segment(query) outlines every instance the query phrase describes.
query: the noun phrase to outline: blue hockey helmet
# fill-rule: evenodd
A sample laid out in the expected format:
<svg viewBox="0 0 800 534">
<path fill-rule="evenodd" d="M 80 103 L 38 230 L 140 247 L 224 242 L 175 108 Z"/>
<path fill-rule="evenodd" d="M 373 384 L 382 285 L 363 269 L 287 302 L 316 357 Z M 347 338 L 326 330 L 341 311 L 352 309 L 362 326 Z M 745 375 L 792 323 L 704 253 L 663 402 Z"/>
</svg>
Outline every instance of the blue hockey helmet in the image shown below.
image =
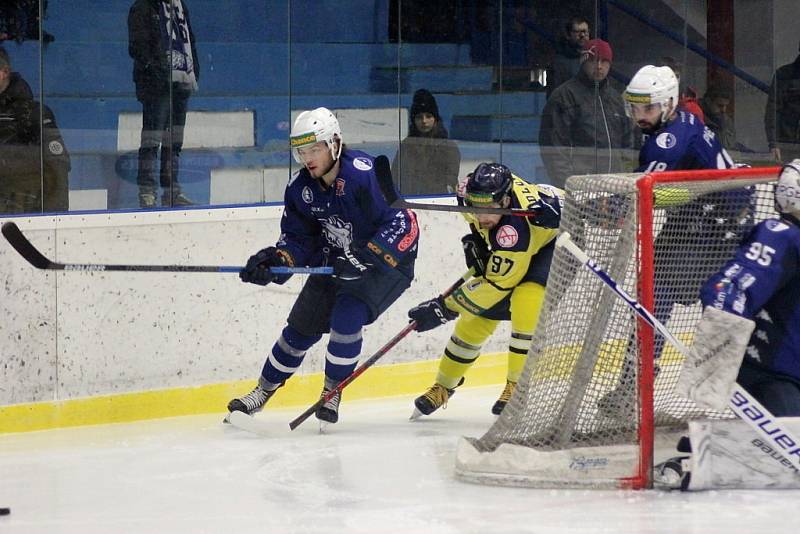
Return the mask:
<svg viewBox="0 0 800 534">
<path fill-rule="evenodd" d="M 504 165 L 496 163 L 481 163 L 476 168 L 474 172 L 470 175 L 466 185 L 465 196 L 466 205 L 483 206 L 495 203 L 500 204 L 504 198 L 510 194 L 512 188 L 513 178 L 510 169 Z"/>
</svg>

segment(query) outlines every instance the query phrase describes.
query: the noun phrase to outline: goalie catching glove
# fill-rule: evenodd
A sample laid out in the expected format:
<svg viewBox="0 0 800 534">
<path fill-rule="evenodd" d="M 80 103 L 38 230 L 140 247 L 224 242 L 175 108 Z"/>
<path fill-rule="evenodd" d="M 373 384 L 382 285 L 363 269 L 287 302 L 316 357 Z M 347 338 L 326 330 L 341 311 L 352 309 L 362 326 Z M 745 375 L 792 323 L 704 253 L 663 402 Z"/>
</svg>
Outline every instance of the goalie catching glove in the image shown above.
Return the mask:
<svg viewBox="0 0 800 534">
<path fill-rule="evenodd" d="M 753 330 L 756 325 L 753 321 L 709 306 L 705 308 L 702 318 L 698 324 L 694 342 L 684 362 L 676 388 L 676 393 L 695 402 L 700 408 L 721 411 L 727 407 L 732 394 L 732 389 Z"/>
<path fill-rule="evenodd" d="M 421 303 L 415 307 L 408 311 L 408 315 L 411 320 L 416 322 L 415 330 L 419 332 L 424 332 L 435 328 L 444 324 L 449 321 L 458 317 L 457 313 L 452 311 L 447 308 L 442 297 L 440 296 L 435 298 Z"/>
<path fill-rule="evenodd" d="M 270 267 L 287 266 L 291 266 L 291 262 L 287 253 L 275 247 L 267 247 L 249 258 L 245 267 L 239 274 L 240 279 L 244 282 L 258 285 L 265 286 L 272 282 L 282 284 L 290 278 L 290 274 L 277 275 L 270 270 Z"/>
</svg>

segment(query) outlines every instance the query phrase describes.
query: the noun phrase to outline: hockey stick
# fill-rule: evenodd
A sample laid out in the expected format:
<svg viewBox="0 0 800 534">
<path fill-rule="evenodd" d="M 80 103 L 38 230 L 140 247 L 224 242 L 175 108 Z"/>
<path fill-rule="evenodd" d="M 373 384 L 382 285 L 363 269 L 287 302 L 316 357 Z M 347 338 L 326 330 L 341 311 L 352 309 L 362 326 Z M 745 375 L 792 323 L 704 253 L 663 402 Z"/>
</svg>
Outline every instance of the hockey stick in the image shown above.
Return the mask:
<svg viewBox="0 0 800 534">
<path fill-rule="evenodd" d="M 780 453 L 792 465 L 787 467 L 797 471 L 800 467 L 800 442 L 785 425 L 784 425 L 748 392 L 737 383 L 734 383 L 733 392 L 729 402 L 729 408 L 746 423 L 765 441 L 771 444 L 775 451 Z M 563 231 L 556 241 L 556 246 L 565 248 L 609 287 L 630 307 L 649 324 L 660 333 L 685 357 L 689 358 L 689 349 L 668 330 L 664 325 L 627 293 L 581 249 L 572 241 L 569 233 Z"/>
<path fill-rule="evenodd" d="M 339 393 L 349 384 L 375 363 L 405 337 L 416 328 L 416 321 L 412 321 L 404 328 L 341 382 L 300 415 L 289 423 L 290 430 L 293 430 L 307 419 L 321 407 L 325 403 Z M 473 272 L 471 269 L 456 282 L 442 293 L 440 297 L 444 298 L 448 296 L 461 286 L 464 282 L 472 276 Z"/>
<path fill-rule="evenodd" d="M 204 272 L 237 273 L 242 271 L 243 267 L 237 266 L 197 266 L 175 265 L 129 265 L 60 263 L 54 262 L 43 255 L 24 235 L 14 222 L 7 222 L 2 225 L 2 234 L 13 248 L 27 261 L 33 266 L 39 269 L 50 270 L 75 271 L 126 271 L 149 272 Z M 271 267 L 271 272 L 278 274 L 333 274 L 333 267 Z"/>
<path fill-rule="evenodd" d="M 375 164 L 376 176 L 383 195 L 392 208 L 407 209 L 415 209 L 450 212 L 481 214 L 494 214 L 518 216 L 536 216 L 535 212 L 520 208 L 490 208 L 453 205 L 444 205 L 429 203 L 408 202 L 399 195 L 394 185 L 389 162 L 386 156 L 382 155 L 375 158 Z"/>
</svg>

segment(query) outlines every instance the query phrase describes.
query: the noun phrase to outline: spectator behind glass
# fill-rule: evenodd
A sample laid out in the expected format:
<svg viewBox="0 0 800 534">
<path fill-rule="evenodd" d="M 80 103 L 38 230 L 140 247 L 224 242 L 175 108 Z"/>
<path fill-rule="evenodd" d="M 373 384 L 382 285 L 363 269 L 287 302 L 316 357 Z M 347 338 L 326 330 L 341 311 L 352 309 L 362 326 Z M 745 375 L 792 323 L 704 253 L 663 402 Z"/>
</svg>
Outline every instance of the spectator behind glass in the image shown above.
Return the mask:
<svg viewBox="0 0 800 534">
<path fill-rule="evenodd" d="M 39 40 L 39 26 L 40 20 L 39 13 L 40 3 L 43 17 L 47 9 L 48 0 L 3 0 L 0 4 L 0 41 L 11 40 L 21 43 L 25 40 Z M 54 40 L 54 35 L 42 30 L 42 42 L 46 45 Z"/>
<path fill-rule="evenodd" d="M 444 194 L 455 191 L 458 181 L 461 156 L 456 143 L 448 138 L 448 133 L 442 122 L 437 103 L 433 95 L 427 89 L 420 89 L 415 92 L 410 110 L 410 125 L 408 137 L 401 142 L 399 150 L 392 163 L 392 173 L 403 195 L 421 195 Z"/>
<path fill-rule="evenodd" d="M 70 160 L 51 110 L 33 99 L 30 87 L 18 73 L 12 72 L 9 54 L 0 47 L 0 213 L 28 213 L 66 211 L 68 207 L 68 173 L 70 169 Z"/>
<path fill-rule="evenodd" d="M 729 112 L 729 108 L 732 98 L 732 94 L 730 90 L 718 84 L 711 84 L 699 103 L 703 111 L 706 126 L 716 134 L 723 147 L 728 150 L 751 151 L 751 150 L 737 141 L 733 116 Z"/>
<path fill-rule="evenodd" d="M 578 73 L 581 63 L 581 53 L 583 44 L 590 39 L 590 28 L 588 20 L 581 16 L 572 17 L 565 25 L 564 33 L 555 44 L 555 54 L 548 70 L 546 92 L 548 99 L 555 89 L 572 78 Z"/>
<path fill-rule="evenodd" d="M 159 181 L 162 188 L 162 206 L 182 206 L 194 204 L 182 192 L 178 181 L 179 159 L 183 141 L 188 99 L 198 89 L 199 63 L 187 8 L 184 0 L 136 0 L 130 9 L 128 19 L 129 41 L 129 54 L 134 60 L 133 74 L 137 99 L 142 103 L 142 131 L 138 162 L 139 203 L 142 208 L 155 208 L 157 188 L 156 178 L 158 153 L 160 148 L 160 168 Z"/>
<path fill-rule="evenodd" d="M 540 149 L 550 183 L 563 189 L 566 179 L 572 175 L 625 172 L 624 150 L 633 146 L 632 123 L 626 115 L 624 103 L 620 94 L 612 88 L 607 79 L 613 58 L 612 49 L 608 43 L 597 38 L 583 43 L 584 60 L 577 75 L 556 89 L 546 103 L 543 111 L 539 137 Z"/>
<path fill-rule="evenodd" d="M 793 62 L 782 66 L 776 70 L 770 85 L 764 119 L 766 135 L 769 147 L 773 157 L 779 162 L 792 160 L 800 157 L 800 54 Z"/>
<path fill-rule="evenodd" d="M 678 79 L 680 90 L 680 95 L 677 108 L 677 111 L 683 111 L 691 113 L 698 117 L 701 121 L 705 121 L 704 112 L 698 100 L 698 92 L 694 87 L 682 82 L 682 66 L 675 58 L 668 56 L 663 56 L 658 66 L 666 66 L 670 67 Z"/>
</svg>

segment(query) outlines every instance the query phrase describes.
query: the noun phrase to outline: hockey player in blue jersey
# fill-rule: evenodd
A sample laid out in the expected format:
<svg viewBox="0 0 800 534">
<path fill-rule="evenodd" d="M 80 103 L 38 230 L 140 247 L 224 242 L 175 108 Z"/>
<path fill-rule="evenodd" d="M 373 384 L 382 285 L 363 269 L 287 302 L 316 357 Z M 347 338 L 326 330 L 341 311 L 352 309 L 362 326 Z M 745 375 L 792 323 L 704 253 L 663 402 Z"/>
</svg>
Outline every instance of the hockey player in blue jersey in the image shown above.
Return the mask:
<svg viewBox="0 0 800 534">
<path fill-rule="evenodd" d="M 623 95 L 629 116 L 635 121 L 645 136 L 643 145 L 640 151 L 638 172 L 657 172 L 670 170 L 721 169 L 733 167 L 733 161 L 721 145 L 713 132 L 696 116 L 689 112 L 676 110 L 679 94 L 677 77 L 669 66 L 657 67 L 648 65 L 641 68 L 632 78 Z"/>
<path fill-rule="evenodd" d="M 381 193 L 375 177 L 373 158 L 366 153 L 351 149 L 344 144 L 338 120 L 326 107 L 300 113 L 294 122 L 290 142 L 294 159 L 304 167 L 292 177 L 286 188 L 280 237 L 275 246 L 267 247 L 251 257 L 240 275 L 242 281 L 261 285 L 286 283 L 290 275 L 275 275 L 270 270 L 271 266 L 334 265 L 334 277 L 311 274 L 294 304 L 282 333 L 266 359 L 257 386 L 247 395 L 230 401 L 227 409 L 251 414 L 258 411 L 300 366 L 306 353 L 325 333 L 329 333 L 325 367 L 324 395 L 354 371 L 361 351 L 363 326 L 372 323 L 409 287 L 414 275 L 419 229 L 413 211 L 390 208 Z M 321 406 L 315 416 L 323 422 L 337 423 L 340 393 Z"/>
<path fill-rule="evenodd" d="M 777 417 L 800 417 L 800 158 L 783 167 L 775 191 L 775 204 L 781 218 L 763 221 L 756 225 L 729 261 L 707 281 L 700 292 L 702 304 L 756 322 L 736 380 Z M 713 343 L 719 345 L 726 337 L 726 331 L 716 331 Z"/>
<path fill-rule="evenodd" d="M 708 193 L 671 210 L 655 241 L 654 270 L 654 315 L 664 324 L 669 319 L 674 303 L 689 305 L 697 301 L 697 292 L 701 284 L 720 264 L 711 262 L 689 261 L 689 255 L 704 255 L 709 244 L 725 240 L 729 246 L 726 257 L 735 249 L 739 240 L 750 227 L 747 223 L 750 195 L 746 190 Z M 679 99 L 679 82 L 671 68 L 648 65 L 641 68 L 632 78 L 623 95 L 628 114 L 644 133 L 644 141 L 640 151 L 637 172 L 649 173 L 666 171 L 733 168 L 734 163 L 713 132 L 697 117 L 690 112 L 675 110 Z M 632 407 L 630 400 L 636 373 L 629 354 L 625 359 L 619 386 L 600 399 L 598 406 L 605 415 L 612 416 Z M 706 270 L 696 269 L 682 276 L 676 285 L 675 272 L 684 272 L 686 264 L 703 265 Z M 658 360 L 664 346 L 664 338 L 656 336 L 654 355 Z"/>
</svg>

